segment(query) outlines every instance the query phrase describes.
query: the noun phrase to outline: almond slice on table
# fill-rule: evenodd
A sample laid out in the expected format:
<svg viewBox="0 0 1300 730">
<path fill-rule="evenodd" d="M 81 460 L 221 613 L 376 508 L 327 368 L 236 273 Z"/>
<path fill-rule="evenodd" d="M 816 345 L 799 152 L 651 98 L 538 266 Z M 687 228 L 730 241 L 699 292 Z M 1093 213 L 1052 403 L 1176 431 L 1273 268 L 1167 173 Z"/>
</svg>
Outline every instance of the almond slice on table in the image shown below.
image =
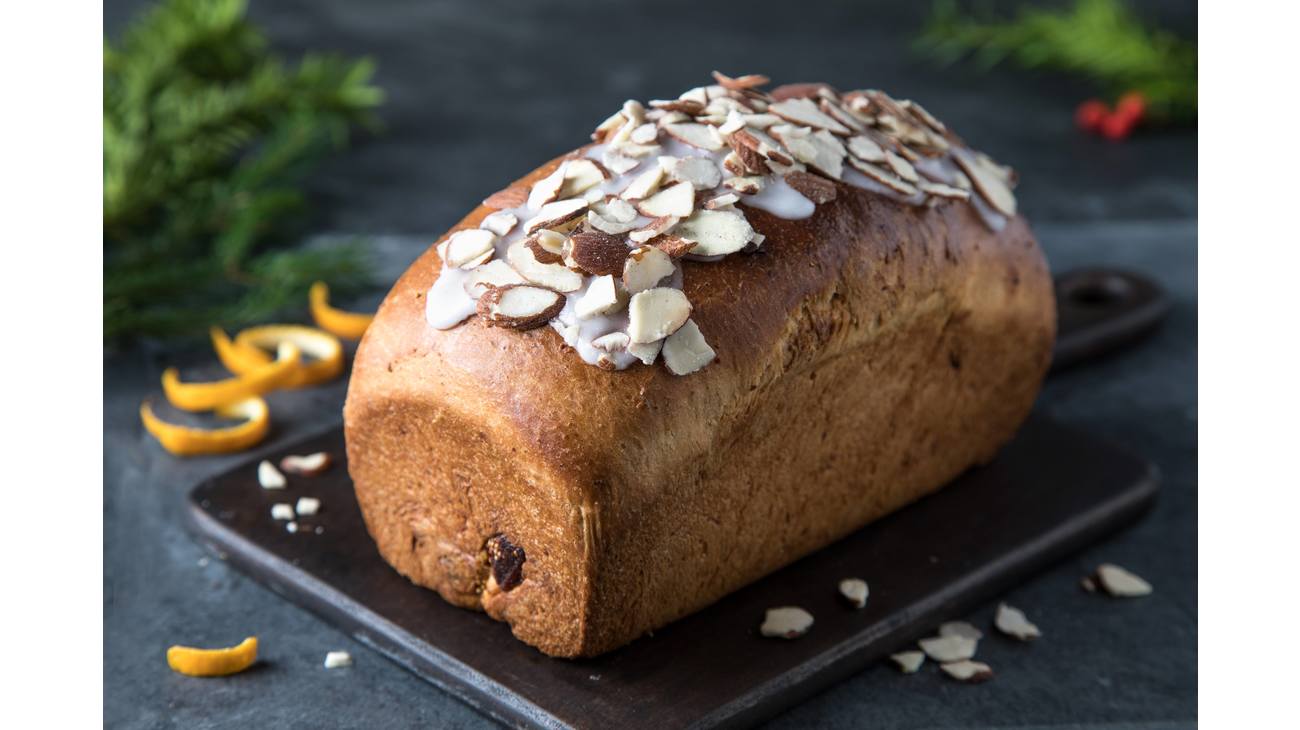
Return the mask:
<svg viewBox="0 0 1300 730">
<path fill-rule="evenodd" d="M 740 212 L 700 210 L 678 224 L 674 230 L 675 235 L 696 242 L 696 246 L 690 253 L 701 256 L 713 256 L 729 254 L 740 250 L 753 239 L 755 232 L 745 217 Z"/>
<path fill-rule="evenodd" d="M 898 177 L 890 171 L 871 163 L 850 157 L 849 161 L 851 166 L 873 180 L 902 195 L 910 197 L 918 192 L 917 188 Z"/>
<path fill-rule="evenodd" d="M 647 243 L 662 251 L 671 259 L 678 259 L 691 252 L 696 247 L 697 242 L 671 234 L 661 234 L 650 239 Z"/>
<path fill-rule="evenodd" d="M 889 657 L 898 667 L 901 672 L 905 674 L 909 674 L 916 673 L 924 663 L 925 655 L 922 651 L 906 651 L 893 654 Z"/>
<path fill-rule="evenodd" d="M 664 124 L 662 128 L 667 134 L 680 141 L 691 146 L 708 151 L 720 151 L 724 145 L 723 141 L 716 128 L 708 125 L 690 122 Z"/>
<path fill-rule="evenodd" d="M 586 231 L 572 235 L 569 240 L 566 258 L 582 270 L 596 276 L 623 274 L 625 261 L 629 256 L 629 250 L 622 238 L 599 231 Z"/>
<path fill-rule="evenodd" d="M 559 198 L 560 191 L 563 186 L 567 166 L 569 161 L 565 160 L 560 163 L 554 171 L 533 184 L 526 205 L 531 209 L 536 210 L 549 203 Z"/>
<path fill-rule="evenodd" d="M 783 178 L 787 184 L 797 192 L 816 204 L 820 205 L 834 200 L 837 195 L 837 189 L 833 182 L 825 178 L 810 173 L 797 171 L 786 174 Z"/>
<path fill-rule="evenodd" d="M 332 464 L 332 458 L 328 452 L 317 452 L 309 455 L 287 455 L 280 460 L 280 469 L 284 472 L 306 476 L 316 476 L 326 471 Z"/>
<path fill-rule="evenodd" d="M 487 290 L 478 300 L 477 311 L 489 324 L 523 330 L 531 329 L 542 326 L 559 314 L 565 303 L 565 296 L 555 291 L 537 286 L 516 284 Z"/>
<path fill-rule="evenodd" d="M 689 319 L 692 308 L 684 293 L 680 290 L 664 287 L 659 287 L 636 293 L 631 298 L 628 306 L 629 322 L 628 333 L 633 343 L 646 343 L 665 338 L 678 330 Z"/>
<path fill-rule="evenodd" d="M 937 633 L 941 636 L 960 636 L 972 639 L 977 641 L 983 638 L 983 632 L 968 622 L 962 621 L 950 621 L 940 625 Z"/>
<path fill-rule="evenodd" d="M 632 201 L 644 199 L 653 195 L 658 189 L 660 184 L 664 177 L 664 171 L 662 166 L 656 165 L 639 175 L 624 189 L 620 196 L 624 200 Z"/>
<path fill-rule="evenodd" d="M 627 254 L 625 249 L 625 259 L 622 263 L 621 275 L 624 289 L 631 294 L 654 288 L 660 281 L 669 276 L 675 271 L 675 267 L 669 255 L 658 247 L 642 246 Z"/>
<path fill-rule="evenodd" d="M 564 179 L 559 194 L 563 198 L 569 198 L 578 195 L 610 178 L 610 173 L 601 165 L 593 160 L 585 158 L 569 160 L 565 168 Z"/>
<path fill-rule="evenodd" d="M 1023 641 L 1030 641 L 1040 637 L 1041 633 L 1037 626 L 1030 622 L 1022 611 L 1004 603 L 1000 603 L 995 616 L 994 623 L 996 628 L 1003 633 Z"/>
<path fill-rule="evenodd" d="M 741 194 L 755 194 L 762 190 L 764 183 L 764 178 L 757 176 L 738 176 L 728 178 L 723 181 L 723 186 L 733 190 Z"/>
<path fill-rule="evenodd" d="M 1106 563 L 1099 566 L 1095 573 L 1096 581 L 1109 595 L 1117 597 L 1139 597 L 1151 594 L 1153 590 L 1151 584 L 1135 574 L 1117 565 Z"/>
<path fill-rule="evenodd" d="M 526 233 L 531 234 L 542 228 L 555 229 L 582 216 L 588 205 L 586 199 L 574 198 L 544 204 L 538 211 L 537 215 L 525 224 Z"/>
<path fill-rule="evenodd" d="M 287 503 L 277 503 L 272 505 L 270 513 L 273 520 L 289 521 L 294 519 L 295 515 L 293 506 Z"/>
<path fill-rule="evenodd" d="M 694 208 L 695 193 L 693 185 L 688 182 L 682 182 L 668 187 L 641 201 L 635 206 L 642 215 L 653 218 L 666 217 L 674 217 L 683 218 L 689 216 Z"/>
<path fill-rule="evenodd" d="M 933 196 L 957 200 L 968 200 L 970 196 L 969 191 L 949 185 L 922 180 L 918 183 L 918 187 L 921 191 Z"/>
<path fill-rule="evenodd" d="M 839 592 L 842 598 L 852 607 L 856 609 L 861 609 L 865 607 L 869 596 L 869 587 L 865 580 L 857 578 L 847 578 L 840 581 L 838 585 Z"/>
<path fill-rule="evenodd" d="M 918 644 L 928 657 L 940 663 L 944 663 L 968 660 L 974 656 L 978 643 L 976 639 L 960 635 L 950 634 L 951 635 L 932 637 L 920 640 Z"/>
<path fill-rule="evenodd" d="M 688 319 L 684 324 L 664 340 L 662 351 L 664 362 L 670 372 L 679 376 L 691 374 L 705 367 L 716 358 L 716 353 L 708 344 L 698 326 L 693 320 Z"/>
<path fill-rule="evenodd" d="M 317 498 L 303 496 L 298 498 L 294 507 L 296 514 L 300 516 L 314 516 L 320 511 L 321 501 Z"/>
<path fill-rule="evenodd" d="M 286 486 L 287 481 L 283 474 L 270 461 L 264 460 L 259 463 L 257 470 L 257 475 L 258 481 L 262 488 L 267 489 L 282 489 Z"/>
<path fill-rule="evenodd" d="M 626 293 L 620 289 L 614 276 L 610 275 L 598 276 L 592 281 L 587 290 L 575 305 L 575 311 L 578 318 L 583 320 L 598 316 L 610 314 L 622 308 L 627 300 Z"/>
<path fill-rule="evenodd" d="M 674 160 L 666 171 L 669 177 L 676 181 L 683 182 L 688 182 L 697 190 L 707 190 L 717 187 L 721 181 L 721 172 L 716 164 L 710 159 L 706 157 L 688 157 Z"/>
<path fill-rule="evenodd" d="M 768 112 L 796 124 L 824 129 L 837 134 L 848 135 L 853 131 L 835 119 L 821 111 L 818 103 L 808 98 L 796 98 L 781 101 L 771 104 L 768 108 Z"/>
<path fill-rule="evenodd" d="M 733 90 L 740 90 L 763 86 L 770 83 L 770 79 L 766 76 L 755 74 L 744 75 L 733 78 L 725 75 L 718 71 L 714 70 L 712 75 L 719 85 L 726 89 Z"/>
<path fill-rule="evenodd" d="M 795 639 L 805 635 L 811 628 L 814 622 L 813 616 L 804 609 L 797 607 L 778 607 L 767 609 L 760 630 L 762 636 L 770 638 Z"/>
<path fill-rule="evenodd" d="M 670 216 L 665 216 L 653 219 L 645 225 L 637 229 L 630 232 L 628 236 L 631 241 L 638 244 L 646 242 L 664 233 L 678 224 L 681 218 Z"/>
<path fill-rule="evenodd" d="M 992 679 L 994 674 L 990 666 L 984 663 L 970 660 L 961 660 L 952 662 L 941 663 L 941 669 L 952 678 L 967 683 L 979 683 Z"/>
<path fill-rule="evenodd" d="M 513 209 L 524 205 L 529 197 L 529 187 L 522 185 L 517 185 L 494 193 L 482 201 L 484 206 L 498 210 Z"/>
<path fill-rule="evenodd" d="M 579 290 L 583 283 L 583 276 L 567 268 L 561 264 L 547 264 L 539 262 L 531 249 L 522 242 L 512 245 L 507 251 L 506 258 L 511 267 L 527 281 L 558 292 L 570 292 Z"/>
<path fill-rule="evenodd" d="M 970 179 L 977 192 L 998 212 L 1008 217 L 1014 217 L 1016 213 L 1016 199 L 1003 180 L 986 166 L 979 164 L 966 150 L 954 149 L 953 158 Z"/>
<path fill-rule="evenodd" d="M 439 253 L 448 268 L 471 268 L 479 263 L 484 255 L 493 252 L 497 237 L 491 230 L 481 229 L 467 229 L 455 232 L 445 241 L 438 246 Z"/>
<path fill-rule="evenodd" d="M 517 225 L 519 221 L 517 216 L 507 211 L 498 211 L 485 216 L 481 222 L 479 227 L 490 231 L 499 236 L 506 236 Z"/>
</svg>

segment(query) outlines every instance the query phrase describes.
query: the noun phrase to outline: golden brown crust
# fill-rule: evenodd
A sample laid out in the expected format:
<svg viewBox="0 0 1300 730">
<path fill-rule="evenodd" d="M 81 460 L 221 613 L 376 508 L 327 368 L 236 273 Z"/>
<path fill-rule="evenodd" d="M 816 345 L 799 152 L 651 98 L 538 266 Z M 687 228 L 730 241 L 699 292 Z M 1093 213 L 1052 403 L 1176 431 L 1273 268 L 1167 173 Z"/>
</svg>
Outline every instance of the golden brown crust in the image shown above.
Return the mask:
<svg viewBox="0 0 1300 730">
<path fill-rule="evenodd" d="M 433 246 L 397 281 L 358 350 L 345 410 L 349 465 L 368 527 L 385 559 L 406 576 L 460 606 L 481 609 L 510 624 L 516 636 L 553 656 L 591 656 L 621 646 L 938 488 L 970 466 L 989 460 L 1026 417 L 1049 362 L 1055 318 L 1050 277 L 1040 250 L 1023 218 L 1013 218 L 999 235 L 989 231 L 968 204 L 953 200 L 917 208 L 839 183 L 836 196 L 804 221 L 782 220 L 755 208 L 744 212 L 766 241 L 758 253 L 685 266 L 685 291 L 719 361 L 692 375 L 680 378 L 655 365 L 610 372 L 586 365 L 550 327 L 521 332 L 487 326 L 476 317 L 446 332 L 427 326 L 424 299 L 441 265 Z M 507 592 L 491 578 L 484 544 L 498 534 L 526 551 L 522 582 Z M 480 206 L 454 229 L 475 226 L 491 209 Z M 554 170 L 558 158 L 516 183 L 527 185 Z"/>
</svg>

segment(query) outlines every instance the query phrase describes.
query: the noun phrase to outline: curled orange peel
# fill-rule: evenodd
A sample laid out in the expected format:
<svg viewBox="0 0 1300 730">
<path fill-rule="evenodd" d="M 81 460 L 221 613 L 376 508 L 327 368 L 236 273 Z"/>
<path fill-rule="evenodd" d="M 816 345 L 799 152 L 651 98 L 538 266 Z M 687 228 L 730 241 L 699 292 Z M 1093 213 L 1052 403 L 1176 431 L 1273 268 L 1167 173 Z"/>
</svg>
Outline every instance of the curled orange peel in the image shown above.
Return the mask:
<svg viewBox="0 0 1300 730">
<path fill-rule="evenodd" d="M 228 453 L 247 449 L 263 440 L 268 432 L 270 423 L 269 409 L 265 401 L 258 395 L 217 408 L 216 415 L 226 418 L 243 418 L 244 422 L 230 427 L 211 429 L 194 428 L 165 422 L 156 417 L 148 400 L 141 404 L 140 416 L 146 431 L 153 435 L 168 452 L 181 456 Z"/>
<path fill-rule="evenodd" d="M 316 328 L 298 325 L 265 325 L 246 329 L 238 333 L 232 342 L 223 331 L 214 328 L 211 332 L 214 346 L 223 365 L 236 374 L 245 375 L 273 361 L 269 352 L 277 350 L 280 344 L 287 342 L 293 344 L 303 353 L 312 356 L 314 360 L 301 363 L 280 387 L 299 388 L 326 382 L 338 376 L 343 371 L 344 363 L 342 343 L 334 335 Z"/>
<path fill-rule="evenodd" d="M 297 346 L 291 342 L 283 342 L 278 347 L 276 360 L 247 369 L 242 375 L 218 381 L 186 383 L 181 381 L 178 370 L 174 367 L 166 369 L 162 376 L 162 386 L 168 401 L 177 408 L 189 411 L 201 411 L 210 410 L 268 392 L 284 385 L 292 379 L 301 365 L 301 355 Z"/>
<path fill-rule="evenodd" d="M 319 281 L 312 285 L 309 291 L 309 302 L 312 317 L 319 327 L 339 337 L 355 340 L 360 339 L 373 319 L 373 315 L 349 312 L 331 307 L 329 303 L 329 290 L 326 283 Z"/>
<path fill-rule="evenodd" d="M 167 656 L 168 665 L 176 672 L 190 676 L 203 677 L 224 676 L 237 673 L 246 669 L 256 661 L 257 656 L 258 642 L 256 637 L 250 637 L 234 647 L 214 649 L 203 649 L 180 646 L 173 646 L 168 649 Z"/>
</svg>

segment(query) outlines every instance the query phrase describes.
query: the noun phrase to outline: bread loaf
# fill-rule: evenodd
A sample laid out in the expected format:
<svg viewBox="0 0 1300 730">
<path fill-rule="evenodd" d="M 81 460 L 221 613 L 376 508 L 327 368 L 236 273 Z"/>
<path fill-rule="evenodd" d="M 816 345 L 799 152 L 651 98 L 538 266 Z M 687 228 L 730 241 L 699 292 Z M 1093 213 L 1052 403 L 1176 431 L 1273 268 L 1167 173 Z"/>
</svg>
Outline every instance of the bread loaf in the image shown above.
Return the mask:
<svg viewBox="0 0 1300 730">
<path fill-rule="evenodd" d="M 358 350 L 344 412 L 349 465 L 366 524 L 382 556 L 399 572 L 458 606 L 483 610 L 542 652 L 563 657 L 593 656 L 626 644 L 939 488 L 970 467 L 990 460 L 1027 415 L 1049 363 L 1055 320 L 1052 286 L 1044 258 L 1011 193 L 1015 174 L 973 151 L 919 106 L 874 91 L 840 94 L 820 84 L 760 93 L 762 77 L 718 78 L 719 83 L 645 106 L 632 101 L 598 128 L 592 144 L 538 168 L 473 211 L 410 267 L 389 293 Z"/>
</svg>

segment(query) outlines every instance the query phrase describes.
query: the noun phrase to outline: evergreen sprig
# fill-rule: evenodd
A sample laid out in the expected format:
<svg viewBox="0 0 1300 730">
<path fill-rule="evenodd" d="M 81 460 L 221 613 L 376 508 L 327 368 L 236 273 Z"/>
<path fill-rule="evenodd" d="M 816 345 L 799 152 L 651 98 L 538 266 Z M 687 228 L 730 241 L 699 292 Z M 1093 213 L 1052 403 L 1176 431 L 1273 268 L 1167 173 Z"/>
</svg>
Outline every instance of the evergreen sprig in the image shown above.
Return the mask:
<svg viewBox="0 0 1300 730">
<path fill-rule="evenodd" d="M 1166 31 L 1148 29 L 1121 0 L 1077 0 L 1066 11 L 1024 6 L 1013 21 L 982 19 L 962 13 L 953 0 L 937 1 L 932 17 L 917 40 L 918 49 L 946 65 L 968 56 L 985 69 L 1009 60 L 1029 69 L 1050 68 L 1080 74 L 1095 82 L 1112 97 L 1133 89 L 1145 95 L 1152 118 L 1178 122 L 1195 120 L 1197 103 L 1197 46 Z"/>
<path fill-rule="evenodd" d="M 134 21 L 117 46 L 104 43 L 104 332 L 106 340 L 187 333 L 214 322 L 233 327 L 266 317 L 303 298 L 310 283 L 321 278 L 346 287 L 363 279 L 366 266 L 359 246 L 329 251 L 291 251 L 282 247 L 306 204 L 300 185 L 313 162 L 346 143 L 351 126 L 376 124 L 372 112 L 382 101 L 382 91 L 372 84 L 373 62 L 312 54 L 291 66 L 272 55 L 263 33 L 245 18 L 246 0 L 165 0 Z"/>
</svg>

